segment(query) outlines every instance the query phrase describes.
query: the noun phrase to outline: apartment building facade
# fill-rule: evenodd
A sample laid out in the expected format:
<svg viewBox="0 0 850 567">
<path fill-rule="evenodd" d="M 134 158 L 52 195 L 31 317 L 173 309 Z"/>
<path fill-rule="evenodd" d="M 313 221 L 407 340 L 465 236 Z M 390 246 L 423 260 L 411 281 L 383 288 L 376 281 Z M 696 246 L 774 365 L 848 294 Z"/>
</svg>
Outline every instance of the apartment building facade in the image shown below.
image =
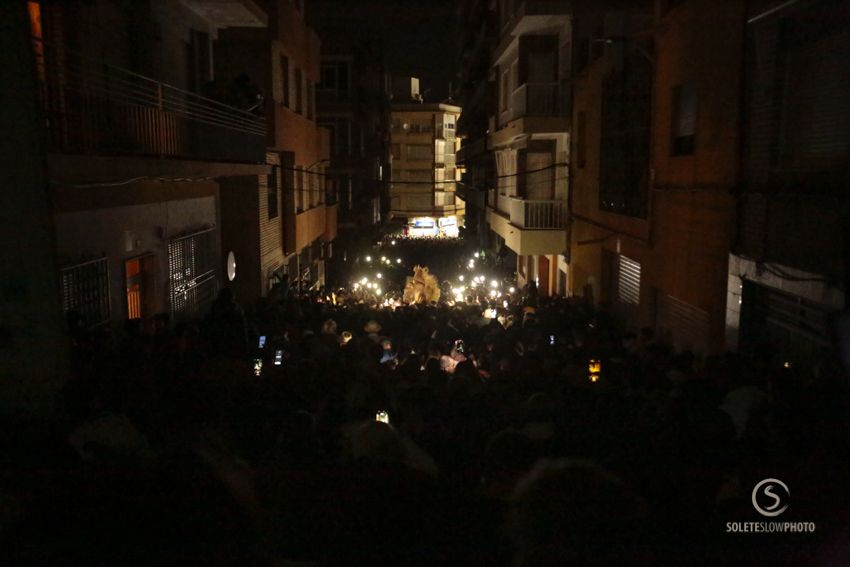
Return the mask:
<svg viewBox="0 0 850 567">
<path fill-rule="evenodd" d="M 850 107 L 847 103 L 850 83 L 850 10 L 846 3 L 824 1 L 803 3 L 752 2 L 746 7 L 742 136 L 746 150 L 742 156 L 741 186 L 737 196 L 737 225 L 728 267 L 726 334 L 727 346 L 749 352 L 771 343 L 787 362 L 811 360 L 834 343 L 835 321 L 846 306 L 848 243 L 848 165 L 850 158 Z"/>
<path fill-rule="evenodd" d="M 714 3 L 700 0 L 679 2 L 632 3 L 627 10 L 595 2 L 577 4 L 577 59 L 574 83 L 574 155 L 570 276 L 573 293 L 584 293 L 618 313 L 629 328 L 654 327 L 660 339 L 678 349 L 685 348 L 704 354 L 723 350 L 728 256 L 734 225 L 734 192 L 738 187 L 741 45 L 743 38 L 743 2 Z"/>
<path fill-rule="evenodd" d="M 321 66 L 320 41 L 317 34 L 306 24 L 304 16 L 305 4 L 300 0 L 269 0 L 259 4 L 268 14 L 268 27 L 260 28 L 233 26 L 221 32 L 216 47 L 216 74 L 224 83 L 249 81 L 260 92 L 265 115 L 269 123 L 265 159 L 271 173 L 256 181 L 252 179 L 236 179 L 222 187 L 222 209 L 227 230 L 222 235 L 222 246 L 249 261 L 249 275 L 235 287 L 240 297 L 249 300 L 265 293 L 286 275 L 294 288 L 301 291 L 324 286 L 326 262 L 331 256 L 337 232 L 337 204 L 335 194 L 327 191 L 326 170 L 329 163 L 329 132 L 318 125 L 316 110 L 316 87 L 320 81 Z"/>
<path fill-rule="evenodd" d="M 116 325 L 126 319 L 148 320 L 157 313 L 169 313 L 175 319 L 201 316 L 220 288 L 236 275 L 221 248 L 220 188 L 229 178 L 262 178 L 269 169 L 264 165 L 266 126 L 264 117 L 229 94 L 214 98 L 207 96 L 213 68 L 211 54 L 219 31 L 231 25 L 266 27 L 265 13 L 252 2 L 229 2 L 210 12 L 203 2 L 124 4 L 103 0 L 95 2 L 26 2 L 46 145 L 47 167 L 56 236 L 63 310 L 81 318 L 87 327 Z"/>
<path fill-rule="evenodd" d="M 495 104 L 489 117 L 487 145 L 494 159 L 496 177 L 491 181 L 486 202 L 486 214 L 494 248 L 500 256 L 516 257 L 517 280 L 520 287 L 535 281 L 542 295 L 566 294 L 565 253 L 567 246 L 568 163 L 570 150 L 570 88 L 572 31 L 570 3 L 535 0 L 499 0 L 492 4 L 498 28 L 498 41 L 491 55 L 490 79 L 495 83 Z"/>
<path fill-rule="evenodd" d="M 464 225 L 465 203 L 455 192 L 461 175 L 456 163 L 456 153 L 460 143 L 456 135 L 457 120 L 461 113 L 461 107 L 443 103 L 402 102 L 397 99 L 392 102 L 391 143 L 392 158 L 390 200 L 390 218 L 401 220 L 412 234 L 457 236 L 459 228 Z M 418 89 L 414 88 L 413 93 L 418 95 Z"/>
</svg>

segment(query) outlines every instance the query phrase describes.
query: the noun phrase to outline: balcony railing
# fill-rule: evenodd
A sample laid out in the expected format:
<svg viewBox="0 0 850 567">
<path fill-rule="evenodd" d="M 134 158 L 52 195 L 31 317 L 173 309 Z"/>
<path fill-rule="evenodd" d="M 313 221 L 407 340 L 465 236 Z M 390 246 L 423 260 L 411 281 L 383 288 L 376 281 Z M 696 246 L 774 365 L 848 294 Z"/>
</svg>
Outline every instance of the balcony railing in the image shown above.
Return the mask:
<svg viewBox="0 0 850 567">
<path fill-rule="evenodd" d="M 436 191 L 434 194 L 434 204 L 436 207 L 455 206 L 455 194 L 452 192 L 446 192 Z"/>
<path fill-rule="evenodd" d="M 500 125 L 504 126 L 508 122 L 515 119 L 528 116 L 557 116 L 560 110 L 558 83 L 525 83 L 514 90 L 510 97 L 510 107 L 500 112 Z"/>
<path fill-rule="evenodd" d="M 535 201 L 515 199 L 510 199 L 510 215 L 511 223 L 519 227 L 529 229 L 561 229 L 567 227 L 567 205 L 565 201 L 552 200 L 546 201 Z"/>
<path fill-rule="evenodd" d="M 528 200 L 502 195 L 498 195 L 495 189 L 490 189 L 488 196 L 488 205 L 494 209 L 500 211 L 510 219 L 511 224 L 524 229 L 536 229 L 543 230 L 564 229 L 567 225 L 568 213 L 566 201 L 556 200 Z"/>
<path fill-rule="evenodd" d="M 172 86 L 97 59 L 89 58 L 77 52 L 33 39 L 37 62 L 37 73 L 50 150 L 55 152 L 109 155 L 137 155 L 261 163 L 265 161 L 266 121 L 262 116 Z"/>
</svg>

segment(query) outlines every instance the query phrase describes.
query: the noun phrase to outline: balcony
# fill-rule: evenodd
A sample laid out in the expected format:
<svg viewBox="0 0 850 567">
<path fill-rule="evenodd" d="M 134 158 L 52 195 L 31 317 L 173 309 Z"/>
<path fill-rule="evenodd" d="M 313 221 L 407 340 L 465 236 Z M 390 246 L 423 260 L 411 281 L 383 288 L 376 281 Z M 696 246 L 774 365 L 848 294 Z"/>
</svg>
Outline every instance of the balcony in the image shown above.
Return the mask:
<svg viewBox="0 0 850 567">
<path fill-rule="evenodd" d="M 283 223 L 285 252 L 288 254 L 299 253 L 306 247 L 311 245 L 317 239 L 324 236 L 327 241 L 336 235 L 336 226 L 329 231 L 327 224 L 328 220 L 336 220 L 337 205 L 332 205 L 333 210 L 329 215 L 326 205 L 320 204 L 304 211 L 300 211 L 286 216 Z"/>
<path fill-rule="evenodd" d="M 453 168 L 456 166 L 456 155 L 452 153 L 437 153 L 434 157 L 434 162 L 438 167 Z"/>
<path fill-rule="evenodd" d="M 521 255 L 538 254 L 560 254 L 566 247 L 566 231 L 568 220 L 567 204 L 565 200 L 528 200 L 497 194 L 496 189 L 489 189 L 488 194 L 488 203 L 487 218 L 491 228 L 505 240 L 507 245 L 516 253 Z"/>
<path fill-rule="evenodd" d="M 207 22 L 218 28 L 237 27 L 267 27 L 269 18 L 263 9 L 251 0 L 182 0 L 180 1 Z"/>
<path fill-rule="evenodd" d="M 500 125 L 502 126 L 515 119 L 525 117 L 549 117 L 558 116 L 560 109 L 558 83 L 526 83 L 520 86 L 511 93 L 509 107 L 500 113 Z"/>
<path fill-rule="evenodd" d="M 322 239 L 327 242 L 333 241 L 337 237 L 338 231 L 338 226 L 339 204 L 334 202 L 334 203 L 326 205 L 325 209 L 326 213 L 325 224 L 325 229 L 322 235 Z"/>
<path fill-rule="evenodd" d="M 566 25 L 569 21 L 572 10 L 572 2 L 565 0 L 523 0 L 516 3 L 515 12 L 504 19 L 500 35 L 501 39 L 493 54 L 493 59 L 498 60 L 516 38 L 523 35 L 536 33 L 555 27 Z"/>
<path fill-rule="evenodd" d="M 124 155 L 178 158 L 198 160 L 261 163 L 265 162 L 266 122 L 262 116 L 166 84 L 156 80 L 98 60 L 87 58 L 74 51 L 33 40 L 37 61 L 40 100 L 44 111 L 49 151 L 63 154 Z"/>
</svg>

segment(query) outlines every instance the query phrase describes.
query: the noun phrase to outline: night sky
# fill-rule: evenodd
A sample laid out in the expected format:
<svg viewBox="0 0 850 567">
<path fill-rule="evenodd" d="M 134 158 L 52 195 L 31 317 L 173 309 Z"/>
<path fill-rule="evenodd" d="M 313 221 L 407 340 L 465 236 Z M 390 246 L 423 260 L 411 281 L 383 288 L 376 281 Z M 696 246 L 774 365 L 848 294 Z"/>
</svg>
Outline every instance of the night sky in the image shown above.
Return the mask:
<svg viewBox="0 0 850 567">
<path fill-rule="evenodd" d="M 384 44 L 388 67 L 391 73 L 396 76 L 410 75 L 421 78 L 420 87 L 427 101 L 441 101 L 448 97 L 449 84 L 455 75 L 456 42 L 455 1 L 448 0 L 310 0 L 307 5 L 307 18 L 323 37 L 323 27 L 340 25 L 348 29 L 357 28 L 380 37 Z"/>
</svg>

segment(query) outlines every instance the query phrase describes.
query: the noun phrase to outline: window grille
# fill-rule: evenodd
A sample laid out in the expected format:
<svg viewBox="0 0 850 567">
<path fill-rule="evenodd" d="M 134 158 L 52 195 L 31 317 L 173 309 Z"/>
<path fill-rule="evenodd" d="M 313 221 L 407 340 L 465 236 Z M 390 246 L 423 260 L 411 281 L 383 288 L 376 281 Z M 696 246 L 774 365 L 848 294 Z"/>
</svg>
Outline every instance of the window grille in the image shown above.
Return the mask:
<svg viewBox="0 0 850 567">
<path fill-rule="evenodd" d="M 168 256 L 171 312 L 175 316 L 190 316 L 198 314 L 214 299 L 218 286 L 215 271 L 216 262 L 215 229 L 209 229 L 170 240 L 168 248 Z"/>
<path fill-rule="evenodd" d="M 110 318 L 110 306 L 108 260 L 104 257 L 64 268 L 60 270 L 61 291 L 63 312 L 75 311 L 83 315 L 86 325 L 90 328 L 108 323 Z"/>
</svg>

